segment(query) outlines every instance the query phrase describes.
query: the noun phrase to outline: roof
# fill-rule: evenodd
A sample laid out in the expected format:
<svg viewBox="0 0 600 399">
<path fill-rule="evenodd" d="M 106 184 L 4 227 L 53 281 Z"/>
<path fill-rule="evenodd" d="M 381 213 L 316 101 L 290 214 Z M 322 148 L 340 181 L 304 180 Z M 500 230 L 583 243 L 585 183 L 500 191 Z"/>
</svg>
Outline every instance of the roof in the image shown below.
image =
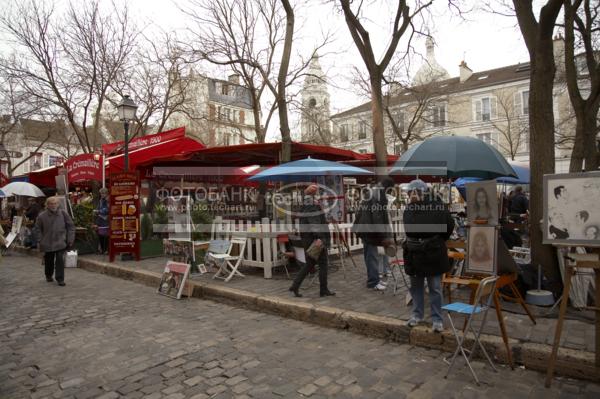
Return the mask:
<svg viewBox="0 0 600 399">
<path fill-rule="evenodd" d="M 438 81 L 430 84 L 426 87 L 418 86 L 402 90 L 396 95 L 390 98 L 389 102 L 389 106 L 405 104 L 415 101 L 413 92 L 418 92 L 420 88 L 431 91 L 432 90 L 440 95 L 455 93 L 487 87 L 507 83 L 529 79 L 530 75 L 530 63 L 521 63 L 499 68 L 473 73 L 469 79 L 461 83 L 459 77 L 452 78 Z M 370 111 L 371 107 L 371 102 L 369 101 L 358 106 L 331 116 L 334 118 L 339 118 L 352 115 L 359 113 Z"/>
<path fill-rule="evenodd" d="M 79 143 L 77 139 L 73 137 L 74 134 L 71 126 L 62 120 L 50 121 L 43 121 L 23 118 L 19 120 L 25 139 L 37 142 L 41 142 L 47 139 L 47 143 L 67 146 L 68 145 L 78 145 Z M 90 144 L 95 147 L 100 145 L 105 142 L 105 139 L 99 130 L 96 139 L 90 137 Z M 88 132 L 92 131 L 91 127 L 88 127 Z"/>
</svg>

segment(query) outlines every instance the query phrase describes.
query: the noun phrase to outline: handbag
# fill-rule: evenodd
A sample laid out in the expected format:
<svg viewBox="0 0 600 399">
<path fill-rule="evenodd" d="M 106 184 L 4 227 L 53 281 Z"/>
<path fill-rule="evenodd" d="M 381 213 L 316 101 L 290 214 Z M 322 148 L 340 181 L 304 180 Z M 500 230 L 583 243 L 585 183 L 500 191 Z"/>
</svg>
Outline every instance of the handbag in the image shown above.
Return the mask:
<svg viewBox="0 0 600 399">
<path fill-rule="evenodd" d="M 319 246 L 318 246 L 314 243 L 317 241 L 313 241 L 306 251 L 306 255 L 316 261 L 319 257 L 321 252 L 323 249 L 323 245 Z"/>
</svg>

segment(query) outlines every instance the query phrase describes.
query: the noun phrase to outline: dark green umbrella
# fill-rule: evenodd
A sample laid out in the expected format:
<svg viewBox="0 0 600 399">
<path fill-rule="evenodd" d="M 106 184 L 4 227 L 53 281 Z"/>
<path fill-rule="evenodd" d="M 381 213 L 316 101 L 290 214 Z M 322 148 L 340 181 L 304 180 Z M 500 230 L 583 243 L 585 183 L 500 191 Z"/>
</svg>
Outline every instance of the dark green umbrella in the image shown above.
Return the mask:
<svg viewBox="0 0 600 399">
<path fill-rule="evenodd" d="M 413 146 L 399 158 L 390 172 L 392 174 L 417 175 L 445 176 L 449 178 L 468 177 L 476 177 L 484 179 L 493 179 L 504 176 L 517 177 L 516 173 L 499 151 L 483 141 L 476 138 L 460 136 L 437 136 L 425 140 Z"/>
</svg>

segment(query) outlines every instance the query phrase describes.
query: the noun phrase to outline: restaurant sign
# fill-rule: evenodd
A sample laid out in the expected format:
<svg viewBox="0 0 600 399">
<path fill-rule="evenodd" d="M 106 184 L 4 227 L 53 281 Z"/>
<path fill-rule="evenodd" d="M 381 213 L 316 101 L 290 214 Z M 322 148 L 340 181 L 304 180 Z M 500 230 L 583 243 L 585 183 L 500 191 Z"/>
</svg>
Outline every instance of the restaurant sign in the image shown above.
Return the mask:
<svg viewBox="0 0 600 399">
<path fill-rule="evenodd" d="M 110 175 L 110 185 L 109 232 L 110 241 L 109 254 L 110 262 L 114 261 L 114 258 L 117 253 L 134 253 L 138 262 L 140 258 L 140 225 L 139 221 L 140 211 L 140 201 L 139 196 L 140 184 L 139 173 L 135 172 L 123 172 Z"/>
<path fill-rule="evenodd" d="M 74 156 L 65 162 L 65 166 L 68 172 L 68 180 L 70 183 L 74 183 L 82 181 L 102 181 L 102 171 L 101 167 L 102 163 L 102 155 L 87 153 Z"/>
<path fill-rule="evenodd" d="M 128 150 L 131 151 L 140 148 L 158 144 L 163 142 L 180 138 L 185 136 L 185 130 L 184 126 L 179 128 L 173 129 L 165 132 L 149 135 L 135 138 L 129 141 Z M 123 151 L 124 141 L 111 143 L 102 145 L 103 154 L 110 154 Z"/>
</svg>

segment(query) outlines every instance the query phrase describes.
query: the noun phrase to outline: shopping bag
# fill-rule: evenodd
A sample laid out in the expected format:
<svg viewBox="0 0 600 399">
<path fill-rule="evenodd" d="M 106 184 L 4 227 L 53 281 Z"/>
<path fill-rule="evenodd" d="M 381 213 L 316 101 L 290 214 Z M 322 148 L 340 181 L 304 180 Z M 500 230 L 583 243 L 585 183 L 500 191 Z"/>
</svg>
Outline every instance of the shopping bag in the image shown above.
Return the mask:
<svg viewBox="0 0 600 399">
<path fill-rule="evenodd" d="M 72 251 L 67 251 L 65 257 L 65 268 L 75 268 L 77 267 L 77 263 L 78 253 L 76 250 L 70 250 Z"/>
</svg>

